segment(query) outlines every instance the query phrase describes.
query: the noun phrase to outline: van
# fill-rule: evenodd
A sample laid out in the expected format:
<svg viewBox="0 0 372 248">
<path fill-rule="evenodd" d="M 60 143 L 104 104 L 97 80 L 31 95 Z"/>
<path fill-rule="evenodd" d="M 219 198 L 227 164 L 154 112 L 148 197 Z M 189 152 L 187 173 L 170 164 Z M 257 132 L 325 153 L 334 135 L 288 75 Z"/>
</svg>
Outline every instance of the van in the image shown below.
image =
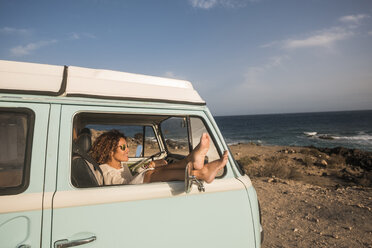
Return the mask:
<svg viewBox="0 0 372 248">
<path fill-rule="evenodd" d="M 0 247 L 156 247 L 261 247 L 262 230 L 257 195 L 249 177 L 245 174 L 230 153 L 227 164 L 212 183 L 208 184 L 189 176 L 188 168 L 185 169 L 185 181 L 176 181 L 120 185 L 106 185 L 102 178 L 99 165 L 88 156 L 92 142 L 101 134 L 114 128 L 126 134 L 129 150 L 129 160 L 125 164 L 131 174 L 136 174 L 149 161 L 155 159 L 165 159 L 169 164 L 182 159 L 197 145 L 202 133 L 208 133 L 211 139 L 209 151 L 206 156 L 207 161 L 217 160 L 228 147 L 204 101 L 188 81 L 156 77 L 115 71 L 91 69 L 72 66 L 60 66 L 0 60 Z"/>
</svg>

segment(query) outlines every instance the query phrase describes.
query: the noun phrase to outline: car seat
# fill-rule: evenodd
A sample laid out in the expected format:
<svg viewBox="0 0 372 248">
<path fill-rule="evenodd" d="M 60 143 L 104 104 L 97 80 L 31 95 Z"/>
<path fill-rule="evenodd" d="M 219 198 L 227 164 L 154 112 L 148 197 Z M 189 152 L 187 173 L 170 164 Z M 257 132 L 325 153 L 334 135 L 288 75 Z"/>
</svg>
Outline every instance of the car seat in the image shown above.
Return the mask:
<svg viewBox="0 0 372 248">
<path fill-rule="evenodd" d="M 72 184 L 76 187 L 82 188 L 91 187 L 96 187 L 104 184 L 103 175 L 102 171 L 98 164 L 88 153 L 91 147 L 91 137 L 90 133 L 84 132 L 79 135 L 77 139 L 73 143 L 73 154 L 72 159 L 71 178 Z"/>
</svg>

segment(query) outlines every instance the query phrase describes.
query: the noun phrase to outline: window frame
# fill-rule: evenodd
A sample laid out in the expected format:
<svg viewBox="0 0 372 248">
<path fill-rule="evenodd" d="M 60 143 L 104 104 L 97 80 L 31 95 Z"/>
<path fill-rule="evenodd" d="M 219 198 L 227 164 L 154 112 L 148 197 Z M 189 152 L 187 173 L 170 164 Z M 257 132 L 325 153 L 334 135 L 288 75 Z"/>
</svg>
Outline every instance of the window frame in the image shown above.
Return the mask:
<svg viewBox="0 0 372 248">
<path fill-rule="evenodd" d="M 0 107 L 0 113 L 9 112 L 7 113 L 18 114 L 16 113 L 26 114 L 27 118 L 27 129 L 25 149 L 25 153 L 23 166 L 22 181 L 19 186 L 11 187 L 0 187 L 0 195 L 14 195 L 22 193 L 29 187 L 30 181 L 31 164 L 32 152 L 32 148 L 34 132 L 35 122 L 35 112 L 31 109 L 23 107 Z"/>
<path fill-rule="evenodd" d="M 216 150 L 218 153 L 220 158 L 222 157 L 223 153 L 224 152 L 219 149 L 220 147 L 216 144 L 218 144 L 215 136 L 210 134 L 212 133 L 212 131 L 209 125 L 207 125 L 205 118 L 201 117 L 203 116 L 193 115 L 189 115 L 187 116 L 189 123 L 187 124 L 190 124 L 189 129 L 190 127 L 190 132 L 192 131 L 191 129 L 191 118 L 197 118 L 201 120 L 211 139 L 215 146 Z M 220 176 L 216 176 L 217 180 L 218 179 L 225 177 L 227 173 L 227 168 L 225 165 L 223 172 Z M 229 150 L 229 154 L 231 154 L 230 152 Z M 210 160 L 209 162 L 211 162 Z"/>
<path fill-rule="evenodd" d="M 223 151 L 220 150 L 215 136 L 211 135 L 212 131 L 209 125 L 207 125 L 205 118 L 199 115 L 171 115 L 170 118 L 173 117 L 181 117 L 186 118 L 187 122 L 187 132 L 189 145 L 188 147 L 190 152 L 192 151 L 191 142 L 192 137 L 191 132 L 192 132 L 191 127 L 191 118 L 197 118 L 201 120 L 211 139 L 219 155 L 219 157 L 223 157 L 222 156 Z M 164 134 L 161 126 L 162 126 L 160 122 L 159 126 L 159 130 L 162 134 L 160 136 L 164 145 L 164 149 L 166 150 L 167 154 L 173 154 L 169 152 L 168 147 L 164 139 Z M 227 173 L 227 169 L 225 165 L 222 175 L 216 177 L 217 179 L 225 177 Z M 169 118 L 166 119 L 162 121 L 163 122 L 169 119 Z M 229 149 L 229 153 L 231 154 L 230 151 Z"/>
<path fill-rule="evenodd" d="M 187 130 L 187 139 L 188 143 L 187 150 L 188 148 L 188 153 L 191 153 L 192 149 L 190 145 L 191 140 L 190 137 L 190 130 L 189 115 L 169 115 L 168 118 L 159 123 L 158 128 L 159 126 L 159 132 L 161 133 L 160 137 L 164 146 L 164 148 L 168 155 L 169 154 L 175 154 L 171 152 L 170 152 L 166 143 L 165 135 L 163 131 L 162 124 L 164 122 L 174 117 L 179 118 L 186 118 L 187 127 L 186 132 Z"/>
</svg>

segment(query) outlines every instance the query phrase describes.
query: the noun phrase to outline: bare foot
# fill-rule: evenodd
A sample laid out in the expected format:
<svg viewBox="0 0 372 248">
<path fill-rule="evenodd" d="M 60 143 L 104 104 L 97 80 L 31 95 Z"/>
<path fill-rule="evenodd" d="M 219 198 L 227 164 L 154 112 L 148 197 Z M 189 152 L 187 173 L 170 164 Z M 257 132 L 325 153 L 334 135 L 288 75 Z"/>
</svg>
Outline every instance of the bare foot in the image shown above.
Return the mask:
<svg viewBox="0 0 372 248">
<path fill-rule="evenodd" d="M 194 171 L 194 175 L 199 179 L 203 180 L 208 183 L 210 183 L 215 179 L 217 172 L 223 168 L 226 164 L 228 159 L 228 152 L 226 151 L 225 150 L 223 156 L 219 159 L 205 165 L 204 166 L 202 169 Z"/>
<path fill-rule="evenodd" d="M 204 164 L 205 157 L 209 149 L 210 143 L 210 138 L 208 134 L 207 133 L 203 133 L 200 139 L 200 142 L 190 154 L 189 158 L 188 160 L 193 163 L 193 167 L 195 170 L 199 170 L 203 168 Z"/>
</svg>

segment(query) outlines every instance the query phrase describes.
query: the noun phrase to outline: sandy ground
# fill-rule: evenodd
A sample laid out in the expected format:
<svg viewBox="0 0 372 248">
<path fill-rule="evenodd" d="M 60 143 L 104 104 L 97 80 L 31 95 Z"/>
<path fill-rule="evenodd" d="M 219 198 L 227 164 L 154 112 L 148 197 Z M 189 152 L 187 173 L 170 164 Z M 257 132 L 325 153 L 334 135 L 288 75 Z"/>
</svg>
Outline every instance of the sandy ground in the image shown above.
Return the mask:
<svg viewBox="0 0 372 248">
<path fill-rule="evenodd" d="M 372 247 L 372 190 L 369 179 L 366 175 L 367 171 L 348 164 L 339 156 L 330 156 L 311 148 L 268 146 L 259 146 L 252 144 L 238 144 L 230 147 L 235 158 L 243 164 L 245 170 L 251 178 L 258 195 L 261 205 L 263 226 L 265 233 L 264 241 L 262 247 Z"/>
</svg>

